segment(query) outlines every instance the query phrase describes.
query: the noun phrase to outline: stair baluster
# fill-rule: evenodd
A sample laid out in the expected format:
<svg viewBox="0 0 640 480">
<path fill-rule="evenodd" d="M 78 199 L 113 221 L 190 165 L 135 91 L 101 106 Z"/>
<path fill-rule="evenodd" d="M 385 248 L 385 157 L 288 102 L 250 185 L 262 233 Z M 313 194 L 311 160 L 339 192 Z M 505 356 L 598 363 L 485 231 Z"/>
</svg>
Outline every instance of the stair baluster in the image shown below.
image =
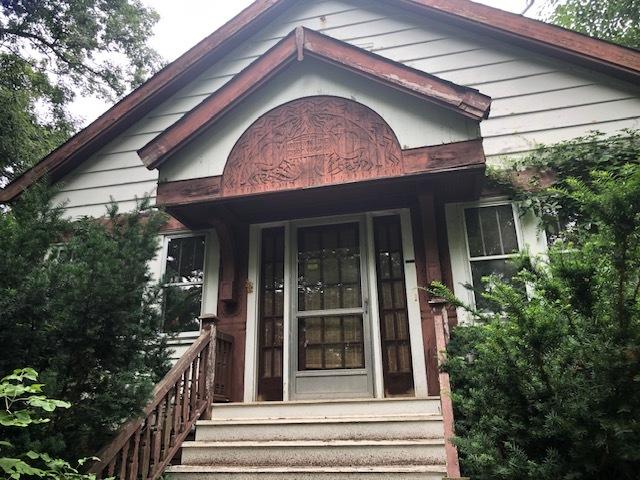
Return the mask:
<svg viewBox="0 0 640 480">
<path fill-rule="evenodd" d="M 215 394 L 216 400 L 230 400 L 220 396 L 221 389 L 228 393 L 230 374 L 230 362 L 227 358 L 233 346 L 233 337 L 217 333 L 215 315 L 202 316 L 203 332 L 155 388 L 152 398 L 143 411 L 142 416 L 127 422 L 113 440 L 98 453 L 99 460 L 92 465 L 89 472 L 95 474 L 98 479 L 115 476 L 122 480 L 155 480 L 160 477 L 175 455 L 199 418 L 208 418 Z M 216 351 L 224 353 L 223 362 L 216 362 Z M 221 375 L 221 386 L 216 383 L 215 375 Z"/>
</svg>

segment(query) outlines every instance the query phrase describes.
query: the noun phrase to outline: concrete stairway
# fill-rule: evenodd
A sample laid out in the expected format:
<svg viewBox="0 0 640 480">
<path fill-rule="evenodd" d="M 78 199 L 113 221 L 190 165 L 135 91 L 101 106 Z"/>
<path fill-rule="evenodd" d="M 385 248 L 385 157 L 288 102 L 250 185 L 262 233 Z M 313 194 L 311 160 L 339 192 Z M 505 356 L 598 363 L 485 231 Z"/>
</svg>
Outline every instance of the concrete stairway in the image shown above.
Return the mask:
<svg viewBox="0 0 640 480">
<path fill-rule="evenodd" d="M 446 476 L 443 428 L 438 396 L 426 399 L 402 399 L 280 402 L 214 405 L 212 420 L 197 422 L 195 441 L 183 443 L 182 464 L 170 467 L 167 471 L 175 480 L 217 480 L 360 479 L 436 480 Z"/>
</svg>

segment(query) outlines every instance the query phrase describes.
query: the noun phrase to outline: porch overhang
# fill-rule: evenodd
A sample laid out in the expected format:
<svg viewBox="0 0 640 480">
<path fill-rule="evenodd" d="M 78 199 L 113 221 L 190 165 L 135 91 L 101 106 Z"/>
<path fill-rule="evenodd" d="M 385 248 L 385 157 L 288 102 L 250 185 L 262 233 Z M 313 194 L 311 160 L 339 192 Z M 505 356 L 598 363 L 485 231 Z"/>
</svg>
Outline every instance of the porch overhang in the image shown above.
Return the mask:
<svg viewBox="0 0 640 480">
<path fill-rule="evenodd" d="M 441 195 L 452 198 L 471 199 L 478 197 L 483 182 L 486 162 L 481 139 L 401 150 L 401 168 L 392 175 L 376 177 L 364 180 L 341 181 L 333 184 L 312 185 L 306 188 L 295 187 L 267 191 L 239 194 L 235 191 L 223 188 L 225 174 L 222 175 L 159 183 L 157 188 L 156 205 L 164 208 L 188 227 L 197 227 L 200 222 L 195 205 L 212 207 L 221 206 L 256 205 L 267 205 L 282 199 L 294 199 L 301 196 L 313 199 L 322 198 L 329 192 L 342 192 L 348 194 L 355 191 L 379 193 L 378 186 L 385 185 L 385 197 L 388 193 L 386 189 L 396 186 L 419 185 L 429 185 L 433 188 L 441 190 Z M 447 186 L 454 178 L 459 188 L 452 190 Z M 293 205 L 301 205 L 297 201 Z"/>
</svg>

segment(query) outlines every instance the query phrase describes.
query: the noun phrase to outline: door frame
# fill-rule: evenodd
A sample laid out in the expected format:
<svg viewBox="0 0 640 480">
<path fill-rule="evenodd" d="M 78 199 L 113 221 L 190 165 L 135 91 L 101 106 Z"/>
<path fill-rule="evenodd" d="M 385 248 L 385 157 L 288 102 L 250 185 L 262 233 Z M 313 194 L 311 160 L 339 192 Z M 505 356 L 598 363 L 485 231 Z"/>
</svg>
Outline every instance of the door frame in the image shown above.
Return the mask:
<svg viewBox="0 0 640 480">
<path fill-rule="evenodd" d="M 402 208 L 340 215 L 295 219 L 274 222 L 250 224 L 248 261 L 247 304 L 244 385 L 244 402 L 257 402 L 259 328 L 258 328 L 260 276 L 260 257 L 261 231 L 266 228 L 277 227 L 284 227 L 285 243 L 284 267 L 285 271 L 285 282 L 292 276 L 293 262 L 292 237 L 294 229 L 292 225 L 300 226 L 342 223 L 364 219 L 364 231 L 366 274 L 363 283 L 368 288 L 369 307 L 370 348 L 373 379 L 373 398 L 380 399 L 384 398 L 384 390 L 381 337 L 380 329 L 375 254 L 373 234 L 373 219 L 378 216 L 399 215 L 401 225 L 410 338 L 415 398 L 426 398 L 428 394 L 424 350 L 413 237 L 410 209 Z M 283 327 L 286 337 L 283 343 L 283 401 L 290 401 L 292 371 L 294 367 L 291 351 L 292 307 L 291 288 L 285 286 L 284 297 L 284 318 Z"/>
</svg>

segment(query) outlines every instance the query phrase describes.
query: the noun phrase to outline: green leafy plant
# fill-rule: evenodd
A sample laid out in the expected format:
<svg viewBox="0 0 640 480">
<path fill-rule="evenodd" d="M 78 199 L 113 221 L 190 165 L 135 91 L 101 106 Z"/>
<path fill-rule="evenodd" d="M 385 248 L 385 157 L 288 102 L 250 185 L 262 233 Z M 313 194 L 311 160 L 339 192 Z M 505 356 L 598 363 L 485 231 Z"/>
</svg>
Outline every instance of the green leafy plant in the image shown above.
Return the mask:
<svg viewBox="0 0 640 480">
<path fill-rule="evenodd" d="M 0 402 L 2 406 L 0 413 L 0 426 L 4 430 L 8 428 L 26 428 L 32 425 L 50 422 L 49 418 L 41 416 L 53 412 L 58 408 L 68 409 L 71 405 L 67 402 L 46 397 L 43 393 L 43 384 L 37 383 L 38 375 L 36 371 L 30 368 L 15 369 L 13 373 L 0 379 Z M 10 451 L 14 450 L 12 443 L 5 440 L 0 440 L 0 470 L 7 478 L 17 480 L 24 478 L 32 478 L 78 480 L 93 480 L 96 476 L 81 474 L 78 469 L 62 459 L 54 458 L 47 454 L 30 450 L 23 454 L 15 456 L 4 456 L 4 451 Z M 87 459 L 78 461 L 78 467 L 82 466 Z"/>
<path fill-rule="evenodd" d="M 486 297 L 497 306 L 495 313 L 479 312 L 459 302 L 443 285 L 433 285 L 432 292 L 471 312 L 475 323 L 455 328 L 448 349 L 447 370 L 451 373 L 457 437 L 464 473 L 476 479 L 635 479 L 640 468 L 640 148 L 637 131 L 608 138 L 598 134 L 538 151 L 528 163 L 551 171 L 556 181 L 546 186 L 536 180 L 510 184 L 520 199 L 532 208 L 547 209 L 546 202 L 554 201 L 553 210 L 574 219 L 569 229 L 564 231 L 546 258 L 530 259 L 525 255 L 517 260 L 517 275 L 507 283 L 491 277 Z M 523 171 L 517 167 L 501 176 L 504 181 Z"/>
<path fill-rule="evenodd" d="M 120 213 L 114 205 L 105 210 L 107 216 L 101 219 L 84 218 L 71 222 L 62 217 L 61 208 L 49 206 L 54 192 L 42 186 L 37 186 L 25 192 L 9 212 L 0 215 L 0 330 L 0 371 L 9 372 L 28 364 L 39 371 L 47 396 L 70 402 L 74 406 L 70 411 L 59 409 L 51 413 L 49 422 L 11 433 L 11 440 L 18 448 L 45 451 L 68 460 L 95 454 L 111 437 L 123 423 L 138 414 L 146 403 L 153 387 L 169 368 L 165 336 L 161 335 L 160 288 L 150 274 L 149 265 L 157 253 L 159 237 L 158 232 L 166 217 L 161 213 L 148 209 L 148 199 L 132 212 Z"/>
</svg>

